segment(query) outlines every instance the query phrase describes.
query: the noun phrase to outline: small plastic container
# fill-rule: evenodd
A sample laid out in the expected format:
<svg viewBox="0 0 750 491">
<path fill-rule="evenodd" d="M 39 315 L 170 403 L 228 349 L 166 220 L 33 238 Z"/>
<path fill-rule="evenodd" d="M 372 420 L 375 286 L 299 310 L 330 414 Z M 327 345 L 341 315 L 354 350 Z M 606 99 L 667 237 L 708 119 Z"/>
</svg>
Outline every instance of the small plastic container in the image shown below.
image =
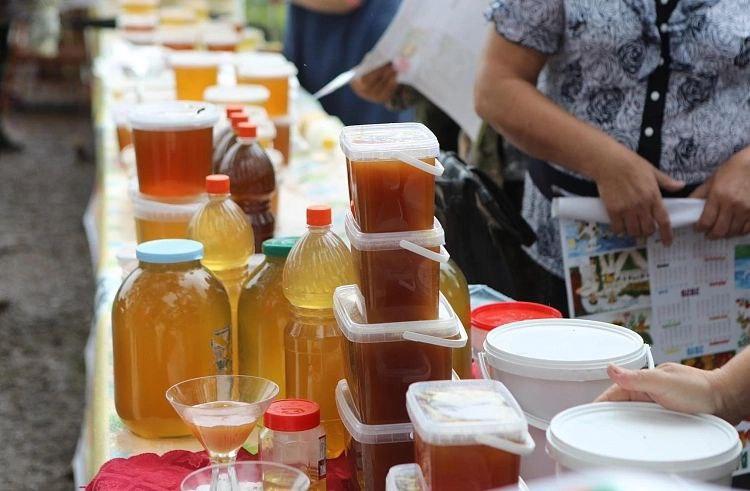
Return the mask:
<svg viewBox="0 0 750 491">
<path fill-rule="evenodd" d="M 407 408 L 415 431 L 415 456 L 430 489 L 436 491 L 463 489 L 487 489 L 516 484 L 519 479 L 520 458 L 534 451 L 534 442 L 528 433 L 526 420 L 522 411 L 509 391 L 500 382 L 481 380 L 465 380 L 461 381 L 419 382 L 411 385 L 407 393 Z"/>
<path fill-rule="evenodd" d="M 225 53 L 187 50 L 183 51 L 175 51 L 169 54 L 169 64 L 174 72 L 177 98 L 181 100 L 196 101 L 203 100 L 204 91 L 210 86 L 217 85 L 218 79 L 219 67 L 229 60 Z"/>
<path fill-rule="evenodd" d="M 403 423 L 409 420 L 405 405 L 407 389 L 411 383 L 430 380 L 450 380 L 452 376 L 452 349 L 459 349 L 467 344 L 466 333 L 459 319 L 446 299 L 440 294 L 440 317 L 433 321 L 400 322 L 388 324 L 364 324 L 358 305 L 359 293 L 356 284 L 337 288 L 334 294 L 334 313 L 344 338 L 344 358 L 349 361 L 345 366 L 346 378 L 361 421 L 371 425 Z"/>
<path fill-rule="evenodd" d="M 166 48 L 179 51 L 195 50 L 198 39 L 197 33 L 193 27 L 177 26 L 160 26 L 156 33 L 156 42 Z"/>
<path fill-rule="evenodd" d="M 383 233 L 425 230 L 432 227 L 435 212 L 434 201 L 435 177 L 443 174 L 443 167 L 437 160 L 439 145 L 436 137 L 428 128 L 418 123 L 395 123 L 374 125 L 348 126 L 341 131 L 340 144 L 347 159 L 350 197 L 353 203 L 354 213 L 360 228 L 364 233 Z"/>
<path fill-rule="evenodd" d="M 119 5 L 120 13 L 132 15 L 142 15 L 149 14 L 154 15 L 158 12 L 158 8 L 160 0 L 119 0 Z"/>
<path fill-rule="evenodd" d="M 141 193 L 131 193 L 131 200 L 133 204 L 133 213 L 135 221 L 136 239 L 138 243 L 161 239 L 188 239 L 188 226 L 193 216 L 207 200 L 205 194 L 194 201 L 179 203 L 169 203 L 151 200 Z"/>
<path fill-rule="evenodd" d="M 518 321 L 549 318 L 563 318 L 562 314 L 552 307 L 532 302 L 499 302 L 481 306 L 471 311 L 471 336 L 474 359 L 477 353 L 483 351 L 484 342 L 488 333 L 495 328 L 507 324 Z"/>
<path fill-rule="evenodd" d="M 201 195 L 204 191 L 206 176 L 210 174 L 212 165 L 213 127 L 218 120 L 219 114 L 216 107 L 207 103 L 179 101 L 164 101 L 137 105 L 129 114 L 129 120 L 132 130 L 137 164 L 139 188 L 140 192 L 156 198 L 175 198 L 184 199 Z"/>
<path fill-rule="evenodd" d="M 289 113 L 289 79 L 297 75 L 297 69 L 291 62 L 262 64 L 261 62 L 258 63 L 243 63 L 237 66 L 237 83 L 261 85 L 266 87 L 270 92 L 270 97 L 266 105 L 266 109 L 271 117 L 283 116 Z"/>
<path fill-rule="evenodd" d="M 208 51 L 231 52 L 236 51 L 240 38 L 239 34 L 229 25 L 223 24 L 217 25 L 208 25 L 203 31 L 203 43 Z"/>
<path fill-rule="evenodd" d="M 158 17 L 151 15 L 121 15 L 117 17 L 116 22 L 123 38 L 131 43 L 139 45 L 144 45 L 153 43 L 158 22 Z"/>
<path fill-rule="evenodd" d="M 341 379 L 336 388 L 336 403 L 342 422 L 351 436 L 350 446 L 347 452 L 354 461 L 354 466 L 360 486 L 366 491 L 380 491 L 385 490 L 386 477 L 391 467 L 412 462 L 414 458 L 413 424 L 408 423 L 385 425 L 367 425 L 362 422 L 357 412 L 346 381 Z"/>
<path fill-rule="evenodd" d="M 128 114 L 133 105 L 128 103 L 123 102 L 115 105 L 112 110 L 112 117 L 115 123 L 116 127 L 117 138 L 119 151 L 122 152 L 127 147 L 132 145 L 132 135 L 128 119 Z"/>
<path fill-rule="evenodd" d="M 276 130 L 276 135 L 273 141 L 273 147 L 283 155 L 284 163 L 288 165 L 291 154 L 292 144 L 291 128 L 293 124 L 293 120 L 291 116 L 287 115 L 285 116 L 275 117 L 272 120 Z"/>
<path fill-rule="evenodd" d="M 403 464 L 392 467 L 389 471 L 386 478 L 386 491 L 429 491 L 420 468 L 417 464 L 412 463 L 410 464 Z"/>
<path fill-rule="evenodd" d="M 164 26 L 195 26 L 198 20 L 193 9 L 185 6 L 168 6 L 166 7 L 160 7 L 159 12 L 160 24 Z"/>
<path fill-rule="evenodd" d="M 361 231 L 352 214 L 348 212 L 345 221 L 345 231 L 350 242 L 360 290 L 364 299 L 364 308 L 362 312 L 367 322 L 372 324 L 409 321 L 433 320 L 437 318 L 440 280 L 440 263 L 447 262 L 450 256 L 442 246 L 445 242 L 443 229 L 437 220 L 433 218 L 433 229 L 414 232 L 404 232 L 369 234 Z"/>
<path fill-rule="evenodd" d="M 287 465 L 302 470 L 310 479 L 313 484 L 318 483 L 325 487 L 326 471 L 326 439 L 325 432 L 320 422 L 320 406 L 315 402 L 302 399 L 284 399 L 273 402 L 264 414 L 263 423 L 264 428 L 260 432 L 260 459 Z"/>
<path fill-rule="evenodd" d="M 742 446 L 736 429 L 728 423 L 714 416 L 703 414 L 693 415 L 670 411 L 652 403 L 619 402 L 586 404 L 566 410 L 553 418 L 547 431 L 547 452 L 556 461 L 558 472 L 581 471 L 603 468 L 627 469 L 675 475 L 682 478 L 729 486 L 734 472 L 739 464 Z"/>
<path fill-rule="evenodd" d="M 539 319 L 512 323 L 490 332 L 485 340 L 483 353 L 479 353 L 478 360 L 484 377 L 500 381 L 512 392 L 526 413 L 540 420 L 549 421 L 558 413 L 568 408 L 593 401 L 612 384 L 607 374 L 607 367 L 611 364 L 630 369 L 639 369 L 645 366 L 654 367 L 650 349 L 637 333 L 626 328 L 602 322 L 577 319 Z"/>
<path fill-rule="evenodd" d="M 205 101 L 222 106 L 232 105 L 255 106 L 264 106 L 270 95 L 269 91 L 265 87 L 258 85 L 236 85 L 232 86 L 214 85 L 207 88 L 204 92 L 203 97 Z"/>
</svg>

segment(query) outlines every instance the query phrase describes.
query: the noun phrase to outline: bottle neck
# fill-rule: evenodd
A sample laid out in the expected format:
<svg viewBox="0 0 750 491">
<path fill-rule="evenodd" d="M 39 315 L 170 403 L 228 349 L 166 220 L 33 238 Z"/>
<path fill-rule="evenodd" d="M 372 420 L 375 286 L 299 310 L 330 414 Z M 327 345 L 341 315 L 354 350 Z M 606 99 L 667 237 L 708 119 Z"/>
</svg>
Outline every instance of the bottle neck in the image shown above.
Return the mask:
<svg viewBox="0 0 750 491">
<path fill-rule="evenodd" d="M 326 233 L 330 231 L 331 229 L 331 225 L 320 226 L 314 225 L 309 225 L 308 223 L 307 227 L 310 234 L 319 234 L 321 235 Z"/>
<path fill-rule="evenodd" d="M 242 145 L 245 146 L 249 146 L 254 144 L 257 142 L 257 138 L 253 138 L 243 137 L 237 136 L 237 142 Z"/>
<path fill-rule="evenodd" d="M 231 197 L 231 193 L 209 193 L 208 196 L 210 201 L 218 202 L 219 201 L 223 201 Z"/>
<path fill-rule="evenodd" d="M 312 308 L 302 307 L 291 305 L 291 312 L 293 316 L 299 319 L 305 320 L 306 319 L 323 319 L 334 318 L 333 308 Z"/>
</svg>

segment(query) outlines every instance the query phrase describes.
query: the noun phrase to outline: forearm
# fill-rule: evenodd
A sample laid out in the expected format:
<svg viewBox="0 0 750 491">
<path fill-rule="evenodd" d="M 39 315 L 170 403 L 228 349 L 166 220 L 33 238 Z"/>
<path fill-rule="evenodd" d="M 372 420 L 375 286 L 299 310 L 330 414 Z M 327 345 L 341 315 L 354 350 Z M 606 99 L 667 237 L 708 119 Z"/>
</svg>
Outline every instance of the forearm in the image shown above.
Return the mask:
<svg viewBox="0 0 750 491">
<path fill-rule="evenodd" d="M 297 5 L 316 12 L 334 14 L 345 14 L 357 9 L 361 5 L 363 0 L 291 0 L 293 4 Z"/>
<path fill-rule="evenodd" d="M 737 355 L 721 368 L 712 372 L 714 384 L 714 394 L 716 399 L 717 415 L 733 423 L 738 423 L 750 415 L 750 350 L 746 349 Z"/>
</svg>

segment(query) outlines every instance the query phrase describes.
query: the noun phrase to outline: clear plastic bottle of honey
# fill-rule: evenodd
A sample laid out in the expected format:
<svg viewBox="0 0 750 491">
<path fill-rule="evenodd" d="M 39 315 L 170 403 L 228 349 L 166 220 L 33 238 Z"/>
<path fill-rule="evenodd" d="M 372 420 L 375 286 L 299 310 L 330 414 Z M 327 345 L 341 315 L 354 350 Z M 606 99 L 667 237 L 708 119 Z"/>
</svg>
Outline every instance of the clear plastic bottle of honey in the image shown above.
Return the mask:
<svg viewBox="0 0 750 491">
<path fill-rule="evenodd" d="M 241 287 L 246 278 L 248 261 L 254 252 L 254 238 L 253 231 L 239 206 L 231 200 L 230 192 L 230 181 L 228 176 L 219 174 L 206 176 L 206 190 L 208 194 L 208 201 L 196 213 L 191 220 L 188 231 L 190 238 L 203 244 L 205 251 L 201 263 L 218 277 L 229 295 L 232 315 L 232 344 L 234 359 L 236 359 L 237 333 L 237 309 Z"/>
<path fill-rule="evenodd" d="M 470 297 L 467 280 L 460 268 L 452 259 L 447 262 L 440 264 L 440 290 L 446 298 L 459 318 L 469 336 L 471 331 L 471 314 Z M 453 350 L 453 369 L 461 379 L 472 379 L 472 361 L 471 340 L 469 340 L 464 348 Z"/>
<path fill-rule="evenodd" d="M 335 401 L 335 389 L 338 381 L 344 377 L 343 343 L 333 312 L 333 293 L 337 287 L 354 283 L 355 279 L 350 251 L 341 239 L 331 231 L 332 212 L 329 206 L 312 206 L 307 209 L 308 230 L 291 251 L 285 265 L 283 277 L 283 291 L 292 306 L 292 319 L 285 332 L 286 397 L 313 400 L 321 406 L 321 421 L 326 430 L 328 458 L 336 458 L 345 450 L 348 437 L 339 417 Z"/>
</svg>

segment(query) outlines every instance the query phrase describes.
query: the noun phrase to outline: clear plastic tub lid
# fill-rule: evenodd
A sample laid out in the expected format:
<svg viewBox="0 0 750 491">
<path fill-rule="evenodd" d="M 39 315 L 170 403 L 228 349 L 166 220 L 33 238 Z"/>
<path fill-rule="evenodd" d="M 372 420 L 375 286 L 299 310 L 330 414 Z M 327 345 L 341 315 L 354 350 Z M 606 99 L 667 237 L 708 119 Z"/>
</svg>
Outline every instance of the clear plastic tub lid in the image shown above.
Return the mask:
<svg viewBox="0 0 750 491">
<path fill-rule="evenodd" d="M 343 152 L 350 161 L 399 160 L 399 153 L 415 159 L 429 158 L 436 158 L 439 154 L 439 144 L 435 135 L 425 126 L 419 123 L 390 123 L 382 124 L 347 126 L 342 129 L 340 136 L 340 145 Z"/>
<path fill-rule="evenodd" d="M 518 454 L 528 454 L 535 446 L 528 432 L 527 422 L 524 414 L 513 396 L 502 383 L 492 380 L 461 380 L 453 381 L 419 382 L 410 385 L 406 395 L 407 410 L 419 438 L 429 444 L 441 446 L 483 444 Z"/>
<path fill-rule="evenodd" d="M 138 104 L 129 112 L 129 120 L 132 128 L 137 130 L 172 131 L 211 128 L 215 125 L 219 118 L 219 112 L 215 105 L 208 103 L 192 101 L 161 101 Z"/>
<path fill-rule="evenodd" d="M 487 362 L 496 369 L 517 375 L 548 380 L 573 380 L 578 381 L 607 379 L 606 368 L 611 364 L 634 369 L 641 368 L 651 361 L 649 348 L 638 333 L 624 327 L 602 322 L 577 319 L 539 319 L 511 323 L 489 332 L 484 344 Z"/>
<path fill-rule="evenodd" d="M 429 489 L 426 483 L 423 475 L 421 469 L 418 464 L 410 463 L 412 464 L 402 464 L 394 466 L 390 468 L 386 478 L 386 491 L 426 491 Z"/>
<path fill-rule="evenodd" d="M 356 343 L 375 343 L 414 340 L 458 348 L 465 346 L 466 340 L 466 333 L 460 320 L 445 297 L 440 294 L 438 319 L 434 320 L 370 324 L 365 322 L 360 310 L 361 300 L 361 294 L 357 285 L 347 285 L 336 288 L 333 299 L 334 314 L 342 334 L 350 341 Z M 450 339 L 459 335 L 460 339 Z M 416 339 L 412 334 L 417 334 Z"/>
<path fill-rule="evenodd" d="M 133 214 L 136 219 L 150 221 L 173 222 L 188 222 L 192 217 L 208 200 L 207 194 L 201 195 L 197 197 L 192 201 L 177 203 L 168 203 L 153 200 L 146 196 L 140 193 L 131 191 L 130 195 L 133 206 Z"/>
<path fill-rule="evenodd" d="M 360 251 L 396 250 L 404 247 L 402 245 L 403 240 L 424 248 L 434 248 L 439 247 L 445 244 L 445 233 L 439 221 L 435 218 L 433 229 L 403 232 L 373 233 L 368 233 L 362 232 L 356 220 L 351 211 L 348 211 L 345 220 L 345 231 L 351 245 Z"/>
<path fill-rule="evenodd" d="M 117 16 L 116 21 L 117 26 L 124 28 L 155 28 L 158 24 L 159 21 L 158 16 L 150 14 L 121 14 Z"/>
<path fill-rule="evenodd" d="M 254 65 L 262 66 L 273 65 L 283 65 L 289 63 L 289 62 L 283 54 L 270 52 L 245 52 L 235 55 L 235 63 L 238 68 L 244 66 L 248 67 Z"/>
<path fill-rule="evenodd" d="M 202 32 L 202 38 L 204 43 L 209 46 L 218 45 L 230 45 L 237 44 L 241 40 L 239 36 L 232 26 L 228 24 L 221 24 L 209 24 L 205 26 Z"/>
<path fill-rule="evenodd" d="M 710 481 L 731 475 L 738 465 L 742 447 L 737 431 L 732 425 L 714 416 L 703 414 L 694 415 L 667 410 L 654 403 L 619 402 L 615 403 L 595 403 L 579 406 L 563 411 L 553 418 L 547 431 L 548 454 L 560 464 L 569 469 L 601 467 L 627 468 L 666 473 L 674 473 Z"/>
<path fill-rule="evenodd" d="M 413 441 L 413 425 L 410 423 L 406 423 L 379 425 L 367 425 L 362 423 L 357 411 L 346 380 L 343 379 L 338 382 L 335 392 L 337 409 L 343 424 L 354 440 L 362 444 L 376 444 L 399 443 L 409 442 Z"/>
<path fill-rule="evenodd" d="M 258 85 L 243 84 L 230 86 L 220 85 L 214 85 L 205 89 L 204 98 L 207 102 L 218 104 L 237 104 L 262 105 L 268 100 L 270 93 L 266 87 Z"/>
<path fill-rule="evenodd" d="M 159 6 L 160 0 L 119 0 L 119 5 L 125 7 L 133 6 L 134 7 L 154 7 Z"/>
<path fill-rule="evenodd" d="M 119 102 L 112 106 L 111 112 L 113 120 L 117 126 L 129 126 L 129 114 L 130 110 L 134 107 L 134 104 L 126 102 Z"/>
<path fill-rule="evenodd" d="M 169 63 L 172 67 L 193 68 L 198 68 L 217 67 L 230 61 L 231 57 L 231 53 L 208 51 L 184 50 L 179 51 L 171 51 L 168 56 Z"/>
<path fill-rule="evenodd" d="M 165 43 L 170 44 L 194 44 L 198 38 L 194 28 L 181 26 L 160 26 L 156 33 L 156 41 L 163 44 Z"/>
<path fill-rule="evenodd" d="M 268 63 L 241 62 L 237 66 L 237 75 L 241 78 L 289 78 L 297 75 L 297 69 L 295 65 L 288 61 L 280 62 L 275 60 Z"/>
</svg>

